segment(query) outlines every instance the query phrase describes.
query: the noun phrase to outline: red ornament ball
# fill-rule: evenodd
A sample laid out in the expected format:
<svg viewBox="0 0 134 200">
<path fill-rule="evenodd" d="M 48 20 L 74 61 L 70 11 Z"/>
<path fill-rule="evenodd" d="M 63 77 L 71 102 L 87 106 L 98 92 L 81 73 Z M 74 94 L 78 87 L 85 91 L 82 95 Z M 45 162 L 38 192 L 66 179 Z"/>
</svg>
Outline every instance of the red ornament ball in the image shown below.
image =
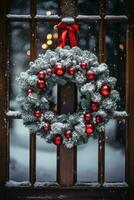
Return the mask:
<svg viewBox="0 0 134 200">
<path fill-rule="evenodd" d="M 51 76 L 53 72 L 52 69 L 48 68 L 46 71 L 48 76 Z"/>
<path fill-rule="evenodd" d="M 45 132 L 43 133 L 48 133 L 51 129 L 51 125 L 48 123 L 46 123 L 42 128 L 42 130 Z"/>
<path fill-rule="evenodd" d="M 46 72 L 44 71 L 40 71 L 37 75 L 39 79 L 44 79 L 46 75 Z"/>
<path fill-rule="evenodd" d="M 75 68 L 74 67 L 70 67 L 68 70 L 68 73 L 72 76 L 74 76 L 75 72 Z"/>
<path fill-rule="evenodd" d="M 66 130 L 64 134 L 67 139 L 71 138 L 72 136 L 72 132 L 70 130 Z"/>
<path fill-rule="evenodd" d="M 44 89 L 46 85 L 46 84 L 45 80 L 38 80 L 37 83 L 37 87 L 40 89 Z"/>
<path fill-rule="evenodd" d="M 94 71 L 90 70 L 89 70 L 86 75 L 88 80 L 92 80 L 91 81 L 95 79 L 96 73 Z"/>
<path fill-rule="evenodd" d="M 42 112 L 38 110 L 34 112 L 34 116 L 38 119 L 40 118 L 42 113 L 40 113 Z"/>
<path fill-rule="evenodd" d="M 85 127 L 85 131 L 87 134 L 88 135 L 92 135 L 95 129 L 93 125 L 91 124 L 87 124 Z"/>
<path fill-rule="evenodd" d="M 85 113 L 84 115 L 84 119 L 87 123 L 91 121 L 91 115 L 89 113 Z"/>
<path fill-rule="evenodd" d="M 28 95 L 32 94 L 33 91 L 30 87 L 28 90 L 27 88 L 27 93 Z"/>
<path fill-rule="evenodd" d="M 54 67 L 54 71 L 57 76 L 61 76 L 64 75 L 65 71 L 65 67 L 61 65 L 55 65 Z"/>
<path fill-rule="evenodd" d="M 100 94 L 105 97 L 108 97 L 110 95 L 111 91 L 111 87 L 110 86 L 105 84 L 106 85 L 102 85 L 100 89 Z"/>
<path fill-rule="evenodd" d="M 92 102 L 90 105 L 90 110 L 93 112 L 97 112 L 99 109 L 99 103 L 95 102 Z"/>
<path fill-rule="evenodd" d="M 56 145 L 61 145 L 63 140 L 62 136 L 60 134 L 56 134 L 53 139 L 53 143 Z"/>
<path fill-rule="evenodd" d="M 95 117 L 96 124 L 97 123 L 98 124 L 103 122 L 103 117 L 98 115 Z"/>
<path fill-rule="evenodd" d="M 80 66 L 82 69 L 86 69 L 88 65 L 88 64 L 84 62 L 82 62 L 81 64 L 80 62 Z"/>
</svg>

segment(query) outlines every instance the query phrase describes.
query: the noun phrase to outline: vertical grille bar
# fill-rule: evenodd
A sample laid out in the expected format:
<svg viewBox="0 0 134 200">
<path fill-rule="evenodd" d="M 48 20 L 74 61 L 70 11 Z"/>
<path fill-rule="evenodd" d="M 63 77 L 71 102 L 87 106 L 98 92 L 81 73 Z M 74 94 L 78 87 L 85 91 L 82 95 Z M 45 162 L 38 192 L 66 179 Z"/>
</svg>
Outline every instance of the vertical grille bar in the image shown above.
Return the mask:
<svg viewBox="0 0 134 200">
<path fill-rule="evenodd" d="M 105 134 L 106 133 L 102 132 L 99 134 L 98 147 L 98 155 L 99 153 L 98 162 L 98 180 L 100 184 L 103 184 L 104 183 L 105 169 Z M 105 62 L 105 23 L 104 19 L 105 13 L 105 0 L 100 0 L 100 14 L 101 18 L 99 32 L 99 61 L 100 63 Z"/>
<path fill-rule="evenodd" d="M 5 18 L 7 10 L 7 0 L 6 0 L 2 2 L 0 8 L 0 98 L 1 96 L 0 101 L 0 185 L 3 185 L 7 180 L 8 182 L 9 176 L 9 141 L 8 126 L 8 122 L 6 118 L 5 113 L 7 111 L 8 103 L 8 85 L 7 66 L 7 30 L 7 23 Z"/>
<path fill-rule="evenodd" d="M 61 186 L 70 186 L 74 184 L 76 180 L 76 147 L 71 148 L 73 149 L 68 149 L 65 147 L 61 145 L 61 146 L 57 148 L 57 180 Z M 72 113 L 76 111 L 77 101 L 77 93 L 75 84 L 71 83 L 69 84 L 64 85 L 66 86 L 59 86 L 58 89 L 58 108 L 59 114 L 71 112 L 69 113 Z M 61 0 L 59 6 L 61 10 L 61 16 L 63 17 L 67 16 L 74 17 L 74 16 L 76 13 L 76 1 L 74 0 Z M 63 104 L 63 102 L 66 102 L 66 104 Z"/>
<path fill-rule="evenodd" d="M 76 180 L 76 147 L 74 147 L 70 149 L 68 149 L 62 145 L 57 149 L 57 171 L 57 181 L 63 186 L 68 186 L 73 185 Z M 76 88 L 75 84 L 71 83 L 69 83 L 64 86 L 59 86 L 58 89 L 58 108 L 59 114 L 65 113 L 69 113 L 68 112 L 72 113 L 76 111 L 77 101 L 77 97 Z M 64 105 L 63 102 L 66 102 Z"/>
<path fill-rule="evenodd" d="M 30 56 L 31 60 L 34 60 L 36 57 L 36 23 L 34 19 L 34 18 L 36 14 L 36 0 L 31 0 L 31 6 L 30 10 L 31 14 L 30 29 Z M 36 137 L 35 133 L 31 133 L 30 136 L 30 161 L 29 166 L 30 164 L 29 169 L 29 176 L 31 185 L 35 185 L 34 184 L 36 180 Z"/>
<path fill-rule="evenodd" d="M 128 23 L 127 25 L 126 34 L 126 65 L 125 70 L 126 74 L 125 81 L 125 111 L 126 109 L 127 113 L 130 113 L 129 107 L 129 103 L 130 85 L 129 87 L 130 83 L 129 78 L 130 74 L 129 76 L 130 71 L 129 69 L 130 61 L 129 63 L 130 57 L 129 53 L 130 43 L 130 29 L 129 31 L 130 27 Z M 129 151 L 128 147 L 128 143 L 129 129 L 129 123 L 127 119 L 126 124 L 126 138 L 125 153 L 125 180 L 128 184 L 128 149 Z"/>
</svg>

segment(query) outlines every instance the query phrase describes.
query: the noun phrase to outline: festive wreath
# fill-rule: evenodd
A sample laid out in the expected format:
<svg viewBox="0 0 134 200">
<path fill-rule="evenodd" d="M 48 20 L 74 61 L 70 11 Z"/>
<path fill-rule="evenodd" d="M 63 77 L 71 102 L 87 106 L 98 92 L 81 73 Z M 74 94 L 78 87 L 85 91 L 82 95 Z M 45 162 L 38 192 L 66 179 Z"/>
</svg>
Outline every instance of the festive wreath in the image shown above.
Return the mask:
<svg viewBox="0 0 134 200">
<path fill-rule="evenodd" d="M 109 71 L 108 67 L 105 63 L 99 64 L 96 56 L 89 51 L 75 47 L 71 48 L 67 46 L 63 48 L 57 48 L 53 51 L 47 50 L 45 54 L 41 54 L 34 62 L 30 62 L 30 68 L 26 72 L 22 72 L 18 78 L 21 88 L 21 93 L 17 99 L 21 106 L 23 122 L 31 131 L 36 133 L 45 138 L 47 142 L 59 145 L 63 143 L 68 149 L 75 145 L 86 143 L 90 136 L 97 136 L 98 133 L 104 131 L 104 125 L 111 118 L 113 118 L 113 114 L 117 107 L 117 102 L 119 99 L 119 93 L 114 89 L 116 82 L 116 78 L 109 76 Z M 71 113 L 58 115 L 55 109 L 54 100 L 52 96 L 52 90 L 55 85 L 64 85 L 69 82 L 76 83 L 77 89 L 80 93 L 80 102 L 79 109 L 76 113 L 70 114 Z"/>
<path fill-rule="evenodd" d="M 21 93 L 17 99 L 20 104 L 23 122 L 31 131 L 46 139 L 47 142 L 59 145 L 64 144 L 68 149 L 76 145 L 86 143 L 91 136 L 97 137 L 98 133 L 104 131 L 104 127 L 108 120 L 112 118 L 117 107 L 117 103 L 119 99 L 119 93 L 114 89 L 116 82 L 116 78 L 109 76 L 109 71 L 108 67 L 105 63 L 99 64 L 96 56 L 89 51 L 81 49 L 77 47 L 77 41 L 75 34 L 79 29 L 78 25 L 74 23 L 74 19 L 64 18 L 56 27 L 62 32 L 58 42 L 58 47 L 53 51 L 47 50 L 45 54 L 41 54 L 34 62 L 30 62 L 30 67 L 26 72 L 22 72 L 17 79 L 21 87 Z M 64 85 L 70 82 L 75 83 L 80 94 L 80 103 L 77 112 L 72 114 L 62 114 L 60 115 L 56 112 L 54 100 L 52 93 L 53 87 L 56 85 Z M 66 46 L 67 36 L 69 37 L 70 45 L 73 48 Z"/>
</svg>

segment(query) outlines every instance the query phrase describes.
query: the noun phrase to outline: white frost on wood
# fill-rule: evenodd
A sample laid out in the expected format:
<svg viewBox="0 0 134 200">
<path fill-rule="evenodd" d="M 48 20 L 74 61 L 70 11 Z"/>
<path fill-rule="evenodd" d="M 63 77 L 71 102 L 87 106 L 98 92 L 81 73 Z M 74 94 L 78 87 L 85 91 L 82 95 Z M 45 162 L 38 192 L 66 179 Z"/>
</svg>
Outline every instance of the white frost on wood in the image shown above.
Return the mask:
<svg viewBox="0 0 134 200">
<path fill-rule="evenodd" d="M 21 112 L 17 111 L 8 111 L 6 114 L 7 117 L 10 117 L 21 118 Z M 114 113 L 113 117 L 120 117 L 124 118 L 128 117 L 128 115 L 126 111 L 114 111 Z"/>
<path fill-rule="evenodd" d="M 21 118 L 21 112 L 17 111 L 8 111 L 6 114 L 6 116 L 10 117 Z"/>
<path fill-rule="evenodd" d="M 7 182 L 6 185 L 8 187 L 27 187 L 31 185 L 30 182 L 26 181 L 20 182 L 18 182 L 11 180 Z"/>
<path fill-rule="evenodd" d="M 72 17 L 64 17 L 63 19 L 62 17 L 62 22 L 68 23 L 69 24 L 74 23 L 74 18 Z"/>
<path fill-rule="evenodd" d="M 128 115 L 126 111 L 114 111 L 114 117 L 122 117 L 123 118 L 128 117 Z"/>
<path fill-rule="evenodd" d="M 35 188 L 42 187 L 56 186 L 57 186 L 59 185 L 55 182 L 36 182 L 34 185 Z"/>
</svg>

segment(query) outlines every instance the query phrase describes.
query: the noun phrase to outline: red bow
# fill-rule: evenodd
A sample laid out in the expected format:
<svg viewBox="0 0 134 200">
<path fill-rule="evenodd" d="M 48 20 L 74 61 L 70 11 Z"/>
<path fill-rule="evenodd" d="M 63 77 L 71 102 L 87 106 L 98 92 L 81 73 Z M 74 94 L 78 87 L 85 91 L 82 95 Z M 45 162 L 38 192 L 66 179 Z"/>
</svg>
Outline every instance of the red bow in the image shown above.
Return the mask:
<svg viewBox="0 0 134 200">
<path fill-rule="evenodd" d="M 62 31 L 61 35 L 58 41 L 58 45 L 56 46 L 60 47 L 64 47 L 66 45 L 67 37 L 67 33 L 68 35 L 71 48 L 72 47 L 77 46 L 77 42 L 78 44 L 75 34 L 75 32 L 79 31 L 79 26 L 77 24 L 73 23 L 74 24 L 69 24 L 69 25 L 64 22 L 60 22 L 56 27 L 60 30 Z"/>
</svg>

